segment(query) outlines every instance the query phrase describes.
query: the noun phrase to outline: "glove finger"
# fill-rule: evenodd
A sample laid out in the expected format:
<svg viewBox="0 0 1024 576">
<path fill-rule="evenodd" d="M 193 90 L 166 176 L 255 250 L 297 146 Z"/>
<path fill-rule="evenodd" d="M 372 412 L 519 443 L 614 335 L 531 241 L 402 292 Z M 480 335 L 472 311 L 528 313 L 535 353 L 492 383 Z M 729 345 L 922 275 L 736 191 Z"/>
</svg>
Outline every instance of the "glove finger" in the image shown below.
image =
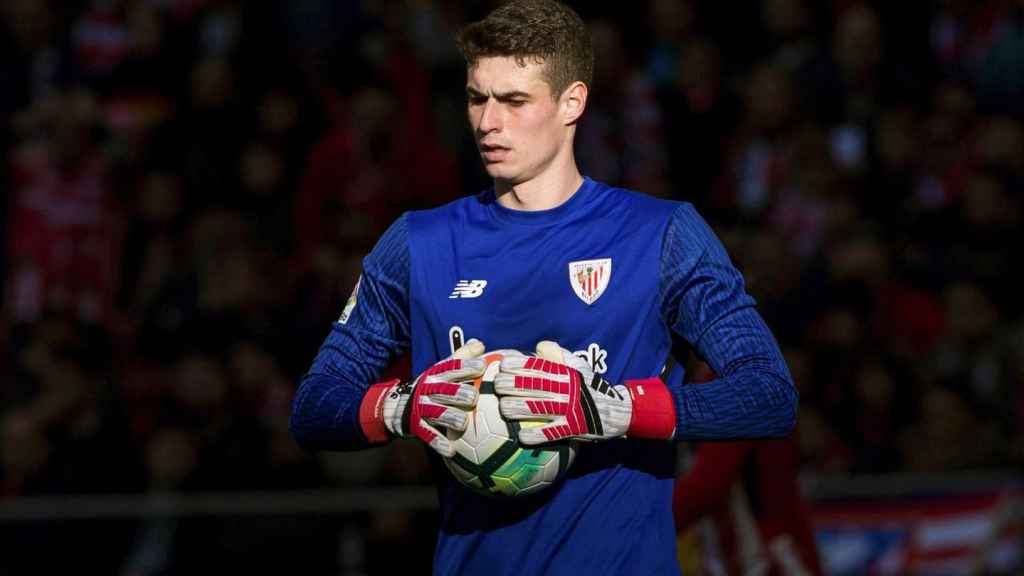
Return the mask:
<svg viewBox="0 0 1024 576">
<path fill-rule="evenodd" d="M 480 358 L 474 358 L 472 359 L 452 359 L 443 361 L 436 364 L 426 371 L 422 376 L 423 380 L 445 381 L 449 382 L 471 380 L 476 378 L 482 376 L 486 368 L 486 362 Z"/>
<path fill-rule="evenodd" d="M 459 408 L 452 407 L 436 406 L 442 410 L 434 413 L 437 415 L 428 416 L 424 415 L 424 419 L 432 425 L 458 431 L 465 431 L 468 421 L 468 412 Z"/>
<path fill-rule="evenodd" d="M 567 412 L 567 403 L 548 400 L 518 398 L 514 397 L 504 397 L 499 400 L 499 409 L 502 416 L 507 419 L 512 420 L 552 421 L 561 417 Z"/>
<path fill-rule="evenodd" d="M 562 363 L 535 357 L 515 357 L 502 358 L 499 368 L 500 374 L 508 374 L 553 379 L 568 380 L 569 367 Z"/>
<path fill-rule="evenodd" d="M 429 379 L 420 384 L 422 402 L 427 402 L 464 408 L 471 408 L 475 406 L 479 395 L 477 388 L 471 384 L 442 381 L 437 381 Z"/>
<path fill-rule="evenodd" d="M 535 356 L 517 355 L 509 355 L 502 358 L 499 368 L 503 372 L 524 373 L 529 372 L 548 371 L 552 369 L 552 363 L 540 361 Z"/>
<path fill-rule="evenodd" d="M 494 377 L 495 393 L 500 396 L 512 396 L 527 397 L 542 400 L 565 400 L 568 393 L 568 383 L 550 379 L 546 374 L 534 375 L 520 375 L 509 373 L 500 373 Z"/>
<path fill-rule="evenodd" d="M 537 356 L 554 362 L 565 363 L 567 356 L 572 355 L 569 351 L 563 348 L 557 343 L 553 341 L 544 340 L 537 343 L 535 350 Z"/>
<path fill-rule="evenodd" d="M 539 357 L 554 362 L 560 363 L 585 373 L 591 370 L 590 364 L 585 360 L 576 355 L 570 351 L 562 347 L 554 341 L 539 341 L 535 348 L 537 357 Z"/>
<path fill-rule="evenodd" d="M 527 428 L 525 427 L 521 428 L 518 434 L 520 442 L 525 445 L 535 445 L 560 440 L 572 436 L 569 427 L 566 422 L 565 418 L 559 418 L 551 423 L 543 426 Z"/>
<path fill-rule="evenodd" d="M 412 432 L 417 437 L 421 439 L 442 456 L 451 458 L 454 454 L 454 447 L 444 434 L 443 434 L 433 426 L 423 419 L 419 419 Z"/>
<path fill-rule="evenodd" d="M 471 338 L 453 353 L 452 358 L 466 360 L 477 357 L 483 354 L 485 350 L 485 346 L 479 339 Z"/>
</svg>

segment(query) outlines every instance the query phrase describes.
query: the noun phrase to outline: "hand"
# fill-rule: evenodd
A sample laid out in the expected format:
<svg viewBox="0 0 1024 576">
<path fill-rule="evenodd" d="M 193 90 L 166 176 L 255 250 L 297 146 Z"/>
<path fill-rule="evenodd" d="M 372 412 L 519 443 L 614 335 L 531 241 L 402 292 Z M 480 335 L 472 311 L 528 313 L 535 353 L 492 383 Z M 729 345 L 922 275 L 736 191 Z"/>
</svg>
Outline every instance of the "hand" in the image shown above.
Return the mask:
<svg viewBox="0 0 1024 576">
<path fill-rule="evenodd" d="M 444 457 L 454 456 L 454 449 L 446 436 L 437 427 L 465 430 L 468 420 L 468 410 L 476 406 L 478 391 L 473 385 L 473 380 L 483 375 L 485 364 L 482 355 L 486 347 L 478 340 L 471 339 L 451 356 L 431 366 L 412 383 L 402 383 L 397 380 L 372 386 L 363 401 L 361 416 L 363 428 L 370 440 L 382 440 L 380 432 L 372 437 L 370 431 L 384 428 L 391 437 L 418 437 Z"/>
<path fill-rule="evenodd" d="M 533 445 L 570 438 L 584 440 L 605 440 L 624 436 L 669 439 L 675 434 L 675 407 L 668 389 L 660 379 L 652 378 L 615 385 L 594 373 L 588 362 L 550 341 L 541 341 L 536 348 L 536 357 L 507 356 L 501 361 L 500 370 L 495 379 L 495 393 L 500 396 L 500 411 L 506 419 L 548 422 L 544 426 L 520 429 L 519 438 L 523 444 Z"/>
</svg>

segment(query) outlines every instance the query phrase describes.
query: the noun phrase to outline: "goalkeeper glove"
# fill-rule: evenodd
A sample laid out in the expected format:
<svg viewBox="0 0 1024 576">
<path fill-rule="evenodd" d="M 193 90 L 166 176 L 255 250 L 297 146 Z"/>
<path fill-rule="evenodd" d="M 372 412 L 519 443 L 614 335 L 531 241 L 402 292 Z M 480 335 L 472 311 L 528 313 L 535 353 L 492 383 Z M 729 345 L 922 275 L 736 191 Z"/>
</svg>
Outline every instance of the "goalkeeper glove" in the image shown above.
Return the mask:
<svg viewBox="0 0 1024 576">
<path fill-rule="evenodd" d="M 500 412 L 508 420 L 546 421 L 544 426 L 519 429 L 519 439 L 523 444 L 532 445 L 570 438 L 584 440 L 602 440 L 620 437 L 670 439 L 674 436 L 676 420 L 674 402 L 665 384 L 658 378 L 630 381 L 615 386 L 593 372 L 588 362 L 550 341 L 542 341 L 536 347 L 537 355 L 533 357 L 518 355 L 505 357 L 501 362 L 499 374 L 495 377 L 495 393 L 500 396 Z"/>
<path fill-rule="evenodd" d="M 384 442 L 390 437 L 418 437 L 444 457 L 454 456 L 454 448 L 437 426 L 458 430 L 465 430 L 468 420 L 467 410 L 475 407 L 479 394 L 472 381 L 483 374 L 486 362 L 480 357 L 485 348 L 479 340 L 471 339 L 451 356 L 433 365 L 411 383 L 401 383 L 398 379 L 371 386 L 363 400 L 360 409 L 360 422 L 369 442 Z"/>
</svg>

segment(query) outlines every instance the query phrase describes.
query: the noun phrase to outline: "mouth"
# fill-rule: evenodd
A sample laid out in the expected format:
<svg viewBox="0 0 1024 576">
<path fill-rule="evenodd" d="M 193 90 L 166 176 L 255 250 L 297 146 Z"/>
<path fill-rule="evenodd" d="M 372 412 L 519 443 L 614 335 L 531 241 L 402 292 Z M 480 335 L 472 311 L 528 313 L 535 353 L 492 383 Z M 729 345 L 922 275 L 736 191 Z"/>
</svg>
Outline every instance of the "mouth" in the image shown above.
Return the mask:
<svg viewBox="0 0 1024 576">
<path fill-rule="evenodd" d="M 511 149 L 501 146 L 479 143 L 479 148 L 481 155 L 486 162 L 491 163 L 499 162 L 505 159 L 510 152 Z"/>
</svg>

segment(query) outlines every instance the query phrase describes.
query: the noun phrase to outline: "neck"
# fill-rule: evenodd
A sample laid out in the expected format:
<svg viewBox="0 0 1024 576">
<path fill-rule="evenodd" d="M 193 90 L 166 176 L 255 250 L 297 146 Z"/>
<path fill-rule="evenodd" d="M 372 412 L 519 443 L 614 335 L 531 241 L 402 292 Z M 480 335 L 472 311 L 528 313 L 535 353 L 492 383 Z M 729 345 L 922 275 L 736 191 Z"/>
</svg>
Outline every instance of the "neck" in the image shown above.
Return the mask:
<svg viewBox="0 0 1024 576">
<path fill-rule="evenodd" d="M 537 211 L 555 208 L 568 200 L 579 188 L 583 182 L 583 178 L 573 160 L 561 170 L 549 170 L 529 180 L 514 184 L 510 182 L 496 179 L 494 183 L 497 202 L 507 208 L 526 211 Z"/>
</svg>

